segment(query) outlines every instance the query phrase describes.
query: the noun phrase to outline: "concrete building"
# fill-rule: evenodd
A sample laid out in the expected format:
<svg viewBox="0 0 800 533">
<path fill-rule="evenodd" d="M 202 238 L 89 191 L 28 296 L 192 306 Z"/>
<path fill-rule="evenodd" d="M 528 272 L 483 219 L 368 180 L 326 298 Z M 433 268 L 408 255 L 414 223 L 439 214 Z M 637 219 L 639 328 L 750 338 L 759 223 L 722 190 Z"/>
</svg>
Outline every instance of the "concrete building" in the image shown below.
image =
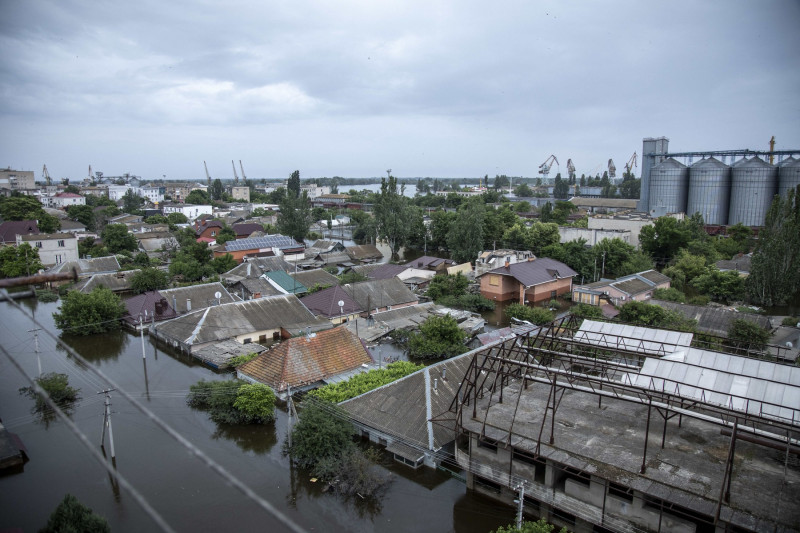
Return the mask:
<svg viewBox="0 0 800 533">
<path fill-rule="evenodd" d="M 583 238 L 588 246 L 593 246 L 605 239 L 619 239 L 628 244 L 638 247 L 638 236 L 636 242 L 633 242 L 631 230 L 611 229 L 581 228 L 569 226 L 559 226 L 559 234 L 561 243 L 576 241 Z"/>
<path fill-rule="evenodd" d="M 246 202 L 250 202 L 250 188 L 245 186 L 246 187 L 238 186 L 233 186 L 231 189 L 231 194 L 234 200 L 242 200 Z"/>
<path fill-rule="evenodd" d="M 466 471 L 467 489 L 509 505 L 519 500 L 523 511 L 578 533 L 654 531 L 669 533 L 690 532 L 796 531 L 800 518 L 800 472 L 795 466 L 800 430 L 800 372 L 795 366 L 686 347 L 684 342 L 659 342 L 653 330 L 640 332 L 637 347 L 647 340 L 647 350 L 632 350 L 621 334 L 604 333 L 605 344 L 580 338 L 576 321 L 569 317 L 531 332 L 524 341 L 509 339 L 475 353 L 448 411 L 432 417 L 433 423 L 455 424 L 455 458 Z"/>
<path fill-rule="evenodd" d="M 165 216 L 171 213 L 182 213 L 190 222 L 202 215 L 212 215 L 212 205 L 174 204 L 163 204 L 162 209 Z"/>
<path fill-rule="evenodd" d="M 475 264 L 475 273 L 476 277 L 481 275 L 491 270 L 504 266 L 506 263 L 513 264 L 535 258 L 534 254 L 528 250 L 517 250 L 499 249 L 501 250 L 482 251 L 478 257 Z"/>
<path fill-rule="evenodd" d="M 14 170 L 10 168 L 0 169 L 0 190 L 5 192 L 7 195 L 15 191 L 23 192 L 36 189 L 35 179 L 33 171 L 24 171 Z"/>
<path fill-rule="evenodd" d="M 48 267 L 67 262 L 78 260 L 78 248 L 77 244 L 78 240 L 74 234 L 68 233 L 56 233 L 52 234 L 17 235 L 17 245 L 25 242 L 38 250 L 40 260 L 43 266 Z"/>
<path fill-rule="evenodd" d="M 79 194 L 63 192 L 48 198 L 49 202 L 48 208 L 49 207 L 60 209 L 65 209 L 68 207 L 76 205 L 85 205 L 86 203 L 85 197 Z"/>
<path fill-rule="evenodd" d="M 576 303 L 584 303 L 592 305 L 601 305 L 606 302 L 617 306 L 629 301 L 646 301 L 653 298 L 654 290 L 671 288 L 671 281 L 669 277 L 654 270 L 650 270 L 618 278 L 614 280 L 605 280 L 574 287 L 572 291 L 572 300 Z"/>
<path fill-rule="evenodd" d="M 607 215 L 597 215 L 588 217 L 588 228 L 598 230 L 609 230 L 630 231 L 630 244 L 639 248 L 639 235 L 643 227 L 653 223 L 653 219 L 647 215 L 642 213 L 625 213 L 627 214 Z M 684 215 L 673 215 L 680 219 Z"/>
</svg>

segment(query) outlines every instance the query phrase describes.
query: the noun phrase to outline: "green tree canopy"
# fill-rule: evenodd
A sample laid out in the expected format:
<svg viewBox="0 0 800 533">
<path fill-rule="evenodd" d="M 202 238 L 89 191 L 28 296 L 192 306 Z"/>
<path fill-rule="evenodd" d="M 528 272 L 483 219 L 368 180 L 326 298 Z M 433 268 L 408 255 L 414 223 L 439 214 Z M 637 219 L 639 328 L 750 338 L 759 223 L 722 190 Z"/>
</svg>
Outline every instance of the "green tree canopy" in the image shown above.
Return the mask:
<svg viewBox="0 0 800 533">
<path fill-rule="evenodd" d="M 176 212 L 172 213 L 169 213 L 167 216 L 168 223 L 174 225 L 187 223 L 188 219 L 183 213 Z"/>
<path fill-rule="evenodd" d="M 636 325 L 656 327 L 657 328 L 661 327 L 686 331 L 694 331 L 697 324 L 695 320 L 685 318 L 683 315 L 676 311 L 666 309 L 657 305 L 634 301 L 629 301 L 620 308 L 619 320 Z"/>
<path fill-rule="evenodd" d="M 39 530 L 39 533 L 110 533 L 111 530 L 105 518 L 93 512 L 92 509 L 84 505 L 76 498 L 68 493 L 50 516 L 45 527 Z"/>
<path fill-rule="evenodd" d="M 123 202 L 123 206 L 122 207 L 123 211 L 129 214 L 142 214 L 142 207 L 145 202 L 144 198 L 135 193 L 133 189 L 128 189 L 122 198 Z"/>
<path fill-rule="evenodd" d="M 97 287 L 87 294 L 76 291 L 70 291 L 63 299 L 58 311 L 53 314 L 56 327 L 66 333 L 78 335 L 86 335 L 105 332 L 119 329 L 120 325 L 119 319 L 124 315 L 126 309 L 120 298 L 109 289 L 102 287 Z"/>
<path fill-rule="evenodd" d="M 129 232 L 127 226 L 123 224 L 108 224 L 101 233 L 101 237 L 104 245 L 112 254 L 124 251 L 134 251 L 138 249 L 138 242 L 134 235 Z"/>
<path fill-rule="evenodd" d="M 36 274 L 43 266 L 39 258 L 38 249 L 32 247 L 27 243 L 23 243 L 18 246 L 6 246 L 0 247 L 0 277 L 7 278 L 12 278 Z"/>
<path fill-rule="evenodd" d="M 88 205 L 75 205 L 67 207 L 66 211 L 69 218 L 82 224 L 90 231 L 94 231 L 96 228 L 96 217 L 92 207 Z"/>
<path fill-rule="evenodd" d="M 57 232 L 60 228 L 60 222 L 57 217 L 47 214 L 44 210 L 42 205 L 35 197 L 27 196 L 11 196 L 6 198 L 0 198 L 0 215 L 3 219 L 8 221 L 23 220 L 36 220 L 39 230 L 43 233 L 52 233 Z"/>
<path fill-rule="evenodd" d="M 727 303 L 734 300 L 737 300 L 743 297 L 745 281 L 736 271 L 721 271 L 712 266 L 703 274 L 693 279 L 689 284 L 700 293 L 709 295 L 713 300 Z"/>
<path fill-rule="evenodd" d="M 224 188 L 220 179 L 216 178 L 213 182 L 211 188 L 211 198 L 218 201 L 223 199 L 224 192 Z"/>
<path fill-rule="evenodd" d="M 290 454 L 292 460 L 302 467 L 307 468 L 312 468 L 319 462 L 342 453 L 354 447 L 353 438 L 353 427 L 341 409 L 328 402 L 311 398 L 304 402 L 299 415 L 299 419 L 293 431 L 291 447 L 286 446 L 285 450 Z"/>
<path fill-rule="evenodd" d="M 388 180 L 383 177 L 381 181 L 381 190 L 375 199 L 374 212 L 379 237 L 388 242 L 392 256 L 397 255 L 398 251 L 406 244 L 409 234 L 411 211 L 408 199 L 403 196 L 403 185 L 398 189 L 396 177 L 389 176 Z"/>
<path fill-rule="evenodd" d="M 142 269 L 131 277 L 130 284 L 133 292 L 139 294 L 147 291 L 165 289 L 169 286 L 169 277 L 167 273 L 159 269 L 149 267 Z"/>
<path fill-rule="evenodd" d="M 422 359 L 435 359 L 451 357 L 466 352 L 467 348 L 464 344 L 466 333 L 458 327 L 456 320 L 449 315 L 443 316 L 432 316 L 426 319 L 420 326 L 420 332 L 410 334 L 408 342 L 409 356 Z"/>
<path fill-rule="evenodd" d="M 746 319 L 736 319 L 732 321 L 727 333 L 730 340 L 746 345 L 751 348 L 760 350 L 763 349 L 771 337 L 770 332 L 764 329 L 754 322 Z"/>
<path fill-rule="evenodd" d="M 265 424 L 274 420 L 275 395 L 271 388 L 263 384 L 249 384 L 239 380 L 208 381 L 203 380 L 191 386 L 187 401 L 190 406 L 208 411 L 212 420 L 218 423 L 238 425 L 257 424 Z"/>
<path fill-rule="evenodd" d="M 483 246 L 483 226 L 485 211 L 484 203 L 478 198 L 472 198 L 459 209 L 456 219 L 451 226 L 447 241 L 452 259 L 459 263 L 474 262 L 482 250 Z"/>
<path fill-rule="evenodd" d="M 555 316 L 550 310 L 539 307 L 531 307 L 517 303 L 511 303 L 505 309 L 506 316 L 520 320 L 524 320 L 533 323 L 531 324 L 543 325 L 553 321 Z"/>
<path fill-rule="evenodd" d="M 211 201 L 208 192 L 200 189 L 195 189 L 190 192 L 185 199 L 185 204 L 200 205 L 210 205 Z"/>
<path fill-rule="evenodd" d="M 302 242 L 308 234 L 311 225 L 313 221 L 310 202 L 305 192 L 298 197 L 289 194 L 280 202 L 280 211 L 277 221 L 277 227 L 280 233 L 290 236 L 299 242 Z"/>
</svg>

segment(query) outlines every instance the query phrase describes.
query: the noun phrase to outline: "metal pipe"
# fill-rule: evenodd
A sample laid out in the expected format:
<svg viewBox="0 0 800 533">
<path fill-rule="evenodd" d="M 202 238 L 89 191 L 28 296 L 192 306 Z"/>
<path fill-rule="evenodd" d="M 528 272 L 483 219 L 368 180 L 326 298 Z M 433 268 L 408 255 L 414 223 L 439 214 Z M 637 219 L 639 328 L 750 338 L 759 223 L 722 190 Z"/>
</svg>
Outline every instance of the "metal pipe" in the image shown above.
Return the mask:
<svg viewBox="0 0 800 533">
<path fill-rule="evenodd" d="M 800 447 L 789 445 L 779 443 L 769 439 L 741 433 L 737 431 L 736 439 L 768 447 L 777 450 L 784 451 L 788 449 L 789 453 L 800 455 Z M 724 428 L 720 432 L 721 435 L 726 436 L 732 436 L 732 429 Z"/>
<path fill-rule="evenodd" d="M 51 274 L 39 274 L 30 276 L 2 279 L 0 281 L 0 288 L 4 288 L 41 283 L 57 281 L 77 281 L 78 277 L 77 272 L 74 268 L 70 272 Z"/>
</svg>

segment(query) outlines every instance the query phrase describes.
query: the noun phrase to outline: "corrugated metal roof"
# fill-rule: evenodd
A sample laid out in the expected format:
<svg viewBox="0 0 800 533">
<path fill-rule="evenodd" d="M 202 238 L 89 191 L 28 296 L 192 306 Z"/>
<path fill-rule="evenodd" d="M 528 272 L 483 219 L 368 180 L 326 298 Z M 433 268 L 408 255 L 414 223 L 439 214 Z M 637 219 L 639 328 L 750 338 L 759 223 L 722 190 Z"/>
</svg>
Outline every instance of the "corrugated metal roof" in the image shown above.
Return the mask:
<svg viewBox="0 0 800 533">
<path fill-rule="evenodd" d="M 323 269 L 310 269 L 312 270 L 299 271 L 295 273 L 288 271 L 289 275 L 293 278 L 296 279 L 304 285 L 310 288 L 316 285 L 339 285 L 339 279 Z"/>
<path fill-rule="evenodd" d="M 410 290 L 406 286 L 400 279 L 394 277 L 390 279 L 380 280 L 372 280 L 344 285 L 346 291 L 359 305 L 363 309 L 369 311 L 377 308 L 380 309 L 396 305 L 407 304 L 418 301 L 418 297 Z"/>
<path fill-rule="evenodd" d="M 609 348 L 618 348 L 633 352 L 657 355 L 666 355 L 691 345 L 693 334 L 691 333 L 663 330 L 623 324 L 584 320 L 579 329 L 574 336 L 575 340 Z"/>
<path fill-rule="evenodd" d="M 348 315 L 365 311 L 342 287 L 335 285 L 327 289 L 321 290 L 304 297 L 301 301 L 312 313 L 330 318 Z M 343 302 L 342 307 L 337 303 Z"/>
<path fill-rule="evenodd" d="M 363 245 L 359 245 L 346 247 L 346 252 L 353 260 L 375 259 L 383 258 L 383 255 L 377 247 L 373 244 L 367 244 Z"/>
<path fill-rule="evenodd" d="M 300 246 L 293 238 L 281 235 L 269 235 L 269 236 L 249 238 L 226 242 L 226 251 L 239 251 L 255 249 L 274 248 L 292 248 Z"/>
<path fill-rule="evenodd" d="M 219 282 L 196 285 L 171 289 L 164 289 L 159 292 L 168 299 L 172 306 L 174 297 L 176 310 L 180 313 L 185 313 L 189 311 L 188 307 L 187 300 L 191 300 L 191 310 L 197 310 L 214 305 L 230 303 L 235 301 L 226 288 Z M 218 302 L 216 296 L 217 291 L 221 295 Z"/>
<path fill-rule="evenodd" d="M 660 284 L 668 282 L 671 282 L 671 278 L 655 270 L 650 270 L 639 273 L 638 275 L 656 284 Z"/>
<path fill-rule="evenodd" d="M 300 281 L 293 278 L 287 273 L 283 271 L 271 271 L 263 273 L 263 275 L 271 280 L 287 293 L 296 294 L 301 294 L 307 292 L 307 289 Z"/>
<path fill-rule="evenodd" d="M 786 371 L 793 368 L 769 362 L 691 349 L 683 353 L 677 353 L 670 357 L 657 359 L 647 358 L 639 374 L 627 374 L 632 384 L 653 390 L 666 390 L 685 398 L 711 403 L 750 413 L 784 419 L 800 425 L 800 374 Z M 702 366 L 701 361 L 713 365 L 709 367 Z"/>
<path fill-rule="evenodd" d="M 636 278 L 632 278 L 610 284 L 610 285 L 629 295 L 635 295 L 653 289 L 653 285 L 649 284 L 642 280 Z"/>
</svg>

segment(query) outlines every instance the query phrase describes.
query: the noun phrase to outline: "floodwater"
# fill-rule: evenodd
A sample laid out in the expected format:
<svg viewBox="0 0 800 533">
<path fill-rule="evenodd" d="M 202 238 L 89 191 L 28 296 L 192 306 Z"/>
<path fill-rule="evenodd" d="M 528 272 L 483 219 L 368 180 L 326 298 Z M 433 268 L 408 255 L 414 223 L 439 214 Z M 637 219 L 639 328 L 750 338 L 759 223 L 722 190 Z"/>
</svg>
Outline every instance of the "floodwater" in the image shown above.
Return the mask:
<svg viewBox="0 0 800 533">
<path fill-rule="evenodd" d="M 163 351 L 145 339 L 146 366 L 142 356 L 141 338 L 125 331 L 103 335 L 68 339 L 68 344 L 192 443 L 307 531 L 390 532 L 426 531 L 437 532 L 484 533 L 513 521 L 515 511 L 468 493 L 462 482 L 446 473 L 423 468 L 416 471 L 387 460 L 383 469 L 395 478 L 377 509 L 321 491 L 320 483 L 311 483 L 308 474 L 292 467 L 280 451 L 287 431 L 287 415 L 280 409 L 275 423 L 267 426 L 226 427 L 213 423 L 205 412 L 189 408 L 185 401 L 189 386 L 200 380 L 228 379 L 228 374 L 218 374 L 188 357 Z M 0 477 L 0 530 L 18 528 L 27 532 L 37 531 L 67 492 L 106 518 L 115 533 L 159 530 L 128 492 L 124 491 L 61 421 L 43 423 L 30 414 L 33 401 L 17 392 L 29 382 L 0 354 L 0 416 L 8 430 L 20 436 L 30 458 L 23 471 Z M 112 391 L 112 420 L 117 472 L 126 477 L 175 531 L 283 531 L 287 528 L 221 478 L 137 410 L 131 403 Z M 103 396 L 96 393 L 109 386 L 83 368 L 48 336 L 39 332 L 41 371 L 68 373 L 71 386 L 80 388 L 81 399 L 70 418 L 99 451 L 103 416 Z M 30 319 L 6 302 L 0 302 L 0 343 L 22 366 L 29 377 L 39 373 Z M 60 303 L 20 302 L 27 311 L 33 309 L 48 330 L 56 332 L 51 316 Z"/>
</svg>

